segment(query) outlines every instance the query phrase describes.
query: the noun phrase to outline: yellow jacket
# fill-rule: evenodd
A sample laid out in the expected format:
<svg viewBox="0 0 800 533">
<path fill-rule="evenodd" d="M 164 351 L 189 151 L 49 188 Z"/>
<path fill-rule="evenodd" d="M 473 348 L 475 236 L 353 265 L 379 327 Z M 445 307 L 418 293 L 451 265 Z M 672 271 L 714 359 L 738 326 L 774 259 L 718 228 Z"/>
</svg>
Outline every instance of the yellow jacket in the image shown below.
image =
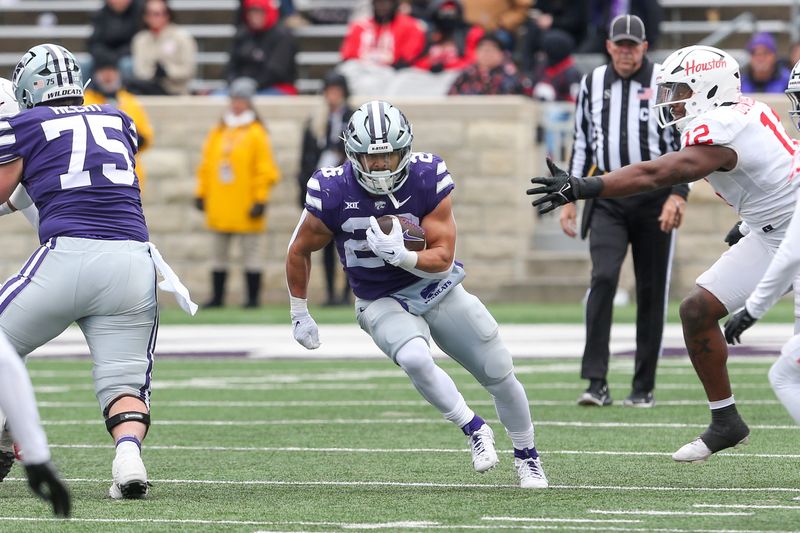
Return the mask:
<svg viewBox="0 0 800 533">
<path fill-rule="evenodd" d="M 129 116 L 136 127 L 139 138 L 139 150 L 135 157 L 136 175 L 138 176 L 140 188 L 143 192 L 146 179 L 146 171 L 141 159 L 141 154 L 153 143 L 154 132 L 148 116 L 142 106 L 134 95 L 124 90 L 117 91 L 117 102 L 111 102 L 102 94 L 94 90 L 88 89 L 84 94 L 84 105 L 99 104 L 109 104 L 114 105 Z"/>
<path fill-rule="evenodd" d="M 198 181 L 196 196 L 203 201 L 208 227 L 214 231 L 236 233 L 262 232 L 266 227 L 266 215 L 250 218 L 250 212 L 254 204 L 268 204 L 272 187 L 279 181 L 280 175 L 273 158 L 269 136 L 262 124 L 258 120 L 242 126 L 229 128 L 222 122 L 210 132 L 206 140 L 197 174 Z"/>
</svg>

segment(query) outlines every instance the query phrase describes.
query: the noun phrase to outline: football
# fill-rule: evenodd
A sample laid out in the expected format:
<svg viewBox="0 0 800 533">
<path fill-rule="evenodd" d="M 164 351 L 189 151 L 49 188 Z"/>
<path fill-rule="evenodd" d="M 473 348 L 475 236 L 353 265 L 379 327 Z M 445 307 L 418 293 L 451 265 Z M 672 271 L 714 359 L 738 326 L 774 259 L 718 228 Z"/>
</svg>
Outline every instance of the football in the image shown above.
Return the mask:
<svg viewBox="0 0 800 533">
<path fill-rule="evenodd" d="M 402 216 L 396 216 L 403 232 L 404 244 L 406 249 L 412 251 L 420 251 L 426 249 L 426 241 L 424 229 Z M 392 221 L 393 215 L 385 215 L 377 219 L 378 224 L 385 234 L 390 234 L 393 225 Z"/>
</svg>

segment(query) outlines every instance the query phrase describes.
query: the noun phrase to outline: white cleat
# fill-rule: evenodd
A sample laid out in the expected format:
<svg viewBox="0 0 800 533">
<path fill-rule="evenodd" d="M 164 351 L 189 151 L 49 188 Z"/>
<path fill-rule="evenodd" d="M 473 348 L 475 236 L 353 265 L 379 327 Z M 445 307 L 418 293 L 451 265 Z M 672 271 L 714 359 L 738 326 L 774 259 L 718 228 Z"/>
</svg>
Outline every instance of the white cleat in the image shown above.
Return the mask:
<svg viewBox="0 0 800 533">
<path fill-rule="evenodd" d="M 672 455 L 673 460 L 677 462 L 688 463 L 702 463 L 709 459 L 714 452 L 711 451 L 702 439 L 699 437 L 683 446 Z M 742 440 L 732 447 L 737 448 L 747 445 L 749 437 L 745 436 Z"/>
<path fill-rule="evenodd" d="M 514 462 L 520 482 L 520 487 L 526 489 L 539 489 L 548 488 L 549 483 L 543 470 L 540 457 L 535 458 L 529 458 L 525 459 L 515 458 Z"/>
<path fill-rule="evenodd" d="M 494 437 L 493 432 L 487 424 L 483 424 L 480 428 L 467 437 L 469 446 L 472 454 L 472 463 L 475 471 L 481 473 L 486 472 L 498 464 L 499 460 L 494 445 Z"/>
<path fill-rule="evenodd" d="M 133 453 L 124 454 L 116 456 L 112 464 L 112 474 L 113 482 L 109 490 L 109 496 L 113 499 L 139 499 L 144 497 L 148 491 L 147 473 L 140 455 Z"/>
</svg>

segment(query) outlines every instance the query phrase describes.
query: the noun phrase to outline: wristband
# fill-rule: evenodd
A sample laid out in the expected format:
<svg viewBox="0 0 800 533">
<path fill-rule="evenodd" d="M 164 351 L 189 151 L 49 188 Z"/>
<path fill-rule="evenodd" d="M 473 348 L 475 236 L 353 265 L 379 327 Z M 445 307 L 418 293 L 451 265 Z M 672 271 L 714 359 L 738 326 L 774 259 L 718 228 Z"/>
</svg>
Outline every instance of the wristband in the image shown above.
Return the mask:
<svg viewBox="0 0 800 533">
<path fill-rule="evenodd" d="M 5 202 L 6 203 L 0 204 L 0 216 L 8 215 L 9 214 L 15 211 L 15 209 L 12 209 L 9 203 Z"/>
<path fill-rule="evenodd" d="M 418 256 L 417 252 L 411 251 L 406 251 L 406 253 L 402 255 L 397 265 L 399 267 L 405 270 L 409 270 L 415 268 L 418 261 Z"/>
<path fill-rule="evenodd" d="M 292 317 L 305 315 L 309 315 L 307 304 L 307 299 L 303 298 L 298 298 L 290 295 L 290 312 Z"/>
<path fill-rule="evenodd" d="M 576 180 L 578 185 L 576 193 L 576 199 L 589 199 L 599 197 L 604 187 L 604 183 L 601 177 L 587 177 Z"/>
</svg>

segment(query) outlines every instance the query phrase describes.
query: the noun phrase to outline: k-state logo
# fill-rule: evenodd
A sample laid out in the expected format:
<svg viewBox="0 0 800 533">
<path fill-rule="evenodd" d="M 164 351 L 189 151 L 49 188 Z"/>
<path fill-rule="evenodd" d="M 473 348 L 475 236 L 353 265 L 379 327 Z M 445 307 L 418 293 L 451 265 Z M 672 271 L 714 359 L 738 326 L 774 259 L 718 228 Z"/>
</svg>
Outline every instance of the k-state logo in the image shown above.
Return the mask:
<svg viewBox="0 0 800 533">
<path fill-rule="evenodd" d="M 420 292 L 420 296 L 426 300 L 432 296 L 436 290 L 438 286 L 439 282 L 438 281 L 431 283 L 423 288 Z"/>
<path fill-rule="evenodd" d="M 344 210 L 351 209 L 359 209 L 359 201 L 350 202 L 346 201 L 345 200 L 345 205 Z"/>
<path fill-rule="evenodd" d="M 382 200 L 378 200 L 374 202 L 374 206 L 376 210 L 383 210 L 386 206 L 386 201 Z"/>
</svg>

